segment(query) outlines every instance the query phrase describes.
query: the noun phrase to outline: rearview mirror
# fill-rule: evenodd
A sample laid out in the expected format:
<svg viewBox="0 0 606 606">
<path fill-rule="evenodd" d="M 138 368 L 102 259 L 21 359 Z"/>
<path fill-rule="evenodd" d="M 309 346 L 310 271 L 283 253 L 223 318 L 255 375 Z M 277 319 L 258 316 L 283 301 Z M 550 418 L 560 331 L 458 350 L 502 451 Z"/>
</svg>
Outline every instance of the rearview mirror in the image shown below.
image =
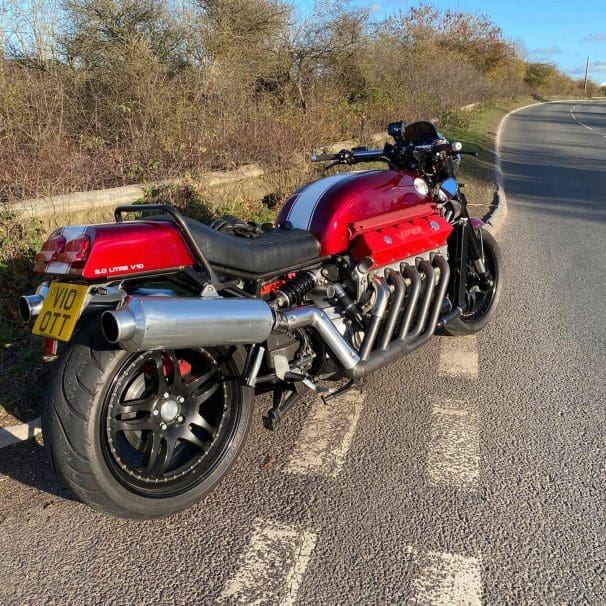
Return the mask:
<svg viewBox="0 0 606 606">
<path fill-rule="evenodd" d="M 388 135 L 392 137 L 395 140 L 396 144 L 402 145 L 404 142 L 403 135 L 403 131 L 405 124 L 402 120 L 397 122 L 393 122 L 389 124 L 387 129 Z"/>
<path fill-rule="evenodd" d="M 446 201 L 450 200 L 455 197 L 458 191 L 458 183 L 456 179 L 452 178 L 448 178 L 439 184 L 439 191 L 438 195 L 442 201 Z"/>
</svg>

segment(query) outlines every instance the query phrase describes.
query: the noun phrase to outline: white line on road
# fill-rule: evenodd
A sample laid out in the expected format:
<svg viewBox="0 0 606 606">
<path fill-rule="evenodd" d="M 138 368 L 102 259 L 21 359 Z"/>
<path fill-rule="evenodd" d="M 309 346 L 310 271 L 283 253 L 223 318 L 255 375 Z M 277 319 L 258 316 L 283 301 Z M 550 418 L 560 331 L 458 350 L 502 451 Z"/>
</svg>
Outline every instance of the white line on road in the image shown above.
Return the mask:
<svg viewBox="0 0 606 606">
<path fill-rule="evenodd" d="M 357 391 L 352 390 L 337 397 L 328 404 L 315 404 L 308 418 L 304 423 L 304 427 L 288 463 L 284 469 L 287 473 L 310 474 L 316 474 L 336 477 L 342 469 L 355 434 L 356 428 L 364 406 L 365 395 Z"/>
<path fill-rule="evenodd" d="M 594 128 L 589 126 L 577 118 L 577 117 L 574 112 L 575 109 L 581 105 L 579 104 L 578 104 L 571 108 L 570 113 L 571 116 L 576 122 L 595 134 L 600 135 L 606 138 L 606 135 L 601 135 L 601 133 L 597 132 Z"/>
<path fill-rule="evenodd" d="M 39 417 L 26 423 L 5 428 L 0 428 L 0 449 L 22 441 L 27 440 L 40 434 L 41 432 L 41 419 Z"/>
<path fill-rule="evenodd" d="M 439 372 L 444 375 L 455 377 L 471 379 L 477 379 L 478 375 L 478 356 L 477 337 L 473 335 L 462 337 L 444 337 L 440 339 L 440 349 Z"/>
<path fill-rule="evenodd" d="M 589 130 L 591 131 L 595 130 L 593 128 L 580 121 L 577 122 Z"/>
<path fill-rule="evenodd" d="M 433 406 L 432 415 L 431 440 L 428 451 L 427 472 L 430 483 L 436 486 L 450 486 L 461 489 L 472 490 L 477 487 L 479 479 L 480 448 L 479 443 L 479 425 L 476 411 L 468 404 L 460 400 L 444 400 Z"/>
<path fill-rule="evenodd" d="M 479 558 L 447 553 L 429 551 L 420 553 L 415 549 L 409 546 L 408 550 L 419 563 L 419 571 L 413 582 L 413 595 L 410 603 L 419 606 L 479 606 L 482 602 L 482 595 L 481 562 Z"/>
<path fill-rule="evenodd" d="M 259 520 L 255 521 L 255 529 L 236 575 L 226 584 L 219 598 L 221 604 L 248 605 L 277 604 L 281 606 L 294 606 L 300 585 L 317 541 L 317 535 L 311 532 L 298 530 L 293 527 L 277 522 Z"/>
</svg>

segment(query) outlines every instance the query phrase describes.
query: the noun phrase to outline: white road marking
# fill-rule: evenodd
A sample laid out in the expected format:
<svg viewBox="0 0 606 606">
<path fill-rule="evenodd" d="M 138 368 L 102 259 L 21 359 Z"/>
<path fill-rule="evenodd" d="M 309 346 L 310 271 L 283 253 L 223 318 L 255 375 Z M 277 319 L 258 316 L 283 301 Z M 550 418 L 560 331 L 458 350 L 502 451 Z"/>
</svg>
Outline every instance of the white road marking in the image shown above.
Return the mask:
<svg viewBox="0 0 606 606">
<path fill-rule="evenodd" d="M 602 134 L 598 132 L 596 132 L 594 128 L 589 126 L 577 118 L 575 114 L 574 115 L 574 110 L 581 104 L 578 104 L 571 108 L 570 113 L 571 116 L 576 122 L 595 134 L 598 135 Z M 605 138 L 606 138 L 606 135 L 600 135 Z"/>
<path fill-rule="evenodd" d="M 459 555 L 455 554 L 429 551 L 420 553 L 410 546 L 408 550 L 419 563 L 419 571 L 413 582 L 413 595 L 410 603 L 419 606 L 481 606 L 483 591 L 481 573 L 481 562 L 480 558 Z"/>
<path fill-rule="evenodd" d="M 473 335 L 462 337 L 444 337 L 440 339 L 440 350 L 439 373 L 444 375 L 462 378 L 473 379 L 477 379 L 478 375 L 478 358 L 477 337 Z"/>
<path fill-rule="evenodd" d="M 317 541 L 317 535 L 308 531 L 301 531 L 282 523 L 259 520 L 255 521 L 255 529 L 238 571 L 232 579 L 227 582 L 219 598 L 221 604 L 248 605 L 277 604 L 281 606 L 294 606 L 301 582 Z"/>
<path fill-rule="evenodd" d="M 479 441 L 479 425 L 476 410 L 462 400 L 444 400 L 438 404 L 434 405 L 432 412 L 432 418 L 431 439 L 428 451 L 427 472 L 430 484 L 437 486 L 450 486 L 462 489 L 471 490 L 477 487 L 479 479 L 480 448 Z"/>
<path fill-rule="evenodd" d="M 5 428 L 0 428 L 0 448 L 2 448 L 32 438 L 41 433 L 41 419 L 39 417 L 26 423 Z"/>
<path fill-rule="evenodd" d="M 318 404 L 314 406 L 305 424 L 288 463 L 284 469 L 286 473 L 315 474 L 336 477 L 342 469 L 353 440 L 358 422 L 364 406 L 365 395 L 353 390 L 340 395 L 326 405 Z"/>
</svg>

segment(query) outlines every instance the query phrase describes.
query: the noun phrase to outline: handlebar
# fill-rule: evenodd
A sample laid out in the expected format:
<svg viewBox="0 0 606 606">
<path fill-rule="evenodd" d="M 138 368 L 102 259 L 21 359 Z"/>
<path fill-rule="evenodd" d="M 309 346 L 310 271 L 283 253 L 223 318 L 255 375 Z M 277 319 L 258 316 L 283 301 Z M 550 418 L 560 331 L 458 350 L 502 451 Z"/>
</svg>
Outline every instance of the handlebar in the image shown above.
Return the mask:
<svg viewBox="0 0 606 606">
<path fill-rule="evenodd" d="M 359 162 L 370 162 L 389 159 L 390 156 L 387 150 L 389 146 L 382 150 L 378 149 L 356 148 L 351 150 L 343 149 L 336 153 L 312 154 L 310 158 L 311 162 L 333 162 L 337 164 L 353 164 Z M 449 142 L 441 139 L 440 141 L 422 145 L 418 145 L 407 148 L 416 153 L 444 153 L 451 155 L 465 154 L 477 157 L 479 153 L 472 151 L 463 151 L 461 143 L 457 141 Z"/>
<path fill-rule="evenodd" d="M 339 154 L 312 154 L 310 158 L 311 162 L 316 162 L 333 161 L 339 159 Z"/>
<path fill-rule="evenodd" d="M 416 146 L 413 148 L 415 152 L 430 152 L 437 153 L 444 152 L 448 155 L 454 155 L 461 154 L 470 155 L 475 157 L 479 156 L 478 152 L 470 151 L 463 151 L 461 142 L 455 141 L 450 142 L 446 141 L 447 142 L 442 142 Z"/>
<path fill-rule="evenodd" d="M 331 161 L 344 164 L 353 164 L 357 162 L 370 162 L 378 160 L 383 156 L 384 150 L 378 149 L 355 148 L 350 150 L 343 149 L 337 153 L 327 154 L 312 154 L 310 158 L 312 162 L 316 162 Z"/>
</svg>

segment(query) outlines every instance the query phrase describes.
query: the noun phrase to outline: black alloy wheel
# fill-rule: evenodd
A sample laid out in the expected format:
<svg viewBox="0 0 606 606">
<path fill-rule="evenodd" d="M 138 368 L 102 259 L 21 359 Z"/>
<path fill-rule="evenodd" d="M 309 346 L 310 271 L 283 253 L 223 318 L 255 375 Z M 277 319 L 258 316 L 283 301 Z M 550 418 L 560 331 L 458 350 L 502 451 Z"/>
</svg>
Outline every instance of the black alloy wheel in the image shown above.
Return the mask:
<svg viewBox="0 0 606 606">
<path fill-rule="evenodd" d="M 250 426 L 254 391 L 241 381 L 246 357 L 244 347 L 128 352 L 106 342 L 97 322 L 90 321 L 66 347 L 55 366 L 45 398 L 42 421 L 45 444 L 56 472 L 81 500 L 106 513 L 120 517 L 146 519 L 162 517 L 190 506 L 214 489 L 232 466 L 243 446 Z"/>
<path fill-rule="evenodd" d="M 238 413 L 228 408 L 229 393 L 216 361 L 209 352 L 202 350 L 171 351 L 139 353 L 130 359 L 118 373 L 106 397 L 104 455 L 117 478 L 133 490 L 144 494 L 168 496 L 184 491 L 207 471 L 215 455 L 225 447 L 234 428 L 233 415 Z"/>
</svg>

